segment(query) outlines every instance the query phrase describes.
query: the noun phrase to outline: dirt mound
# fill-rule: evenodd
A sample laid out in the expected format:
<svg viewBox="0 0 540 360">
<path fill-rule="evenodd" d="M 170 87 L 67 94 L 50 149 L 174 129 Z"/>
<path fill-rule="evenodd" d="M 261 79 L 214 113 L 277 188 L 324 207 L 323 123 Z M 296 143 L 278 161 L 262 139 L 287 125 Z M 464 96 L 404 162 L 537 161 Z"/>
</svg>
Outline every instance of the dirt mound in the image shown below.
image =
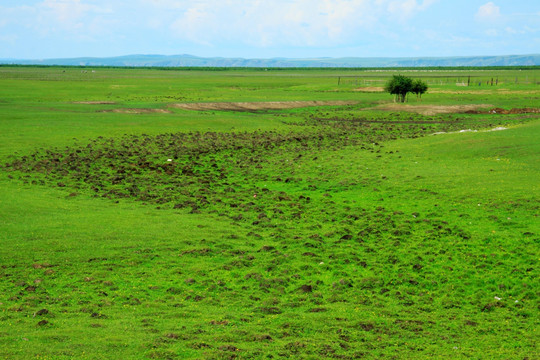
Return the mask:
<svg viewBox="0 0 540 360">
<path fill-rule="evenodd" d="M 100 112 L 104 112 L 121 113 L 126 114 L 140 114 L 161 113 L 172 113 L 170 110 L 162 109 L 137 108 L 118 108 L 120 109 L 104 110 Z"/>
<path fill-rule="evenodd" d="M 335 106 L 352 105 L 358 103 L 357 101 L 274 101 L 270 102 L 220 102 L 198 103 L 183 103 L 171 104 L 170 107 L 191 110 L 203 111 L 210 110 L 239 111 L 249 112 L 249 111 L 272 110 L 290 109 L 295 108 L 319 106 Z"/>
<path fill-rule="evenodd" d="M 471 111 L 477 111 L 478 109 L 485 108 L 493 107 L 493 105 L 485 104 L 461 105 L 411 105 L 405 104 L 396 103 L 392 104 L 386 104 L 379 106 L 366 109 L 367 110 L 399 111 L 412 112 L 417 113 L 425 115 L 447 114 L 452 113 L 467 113 Z"/>
</svg>

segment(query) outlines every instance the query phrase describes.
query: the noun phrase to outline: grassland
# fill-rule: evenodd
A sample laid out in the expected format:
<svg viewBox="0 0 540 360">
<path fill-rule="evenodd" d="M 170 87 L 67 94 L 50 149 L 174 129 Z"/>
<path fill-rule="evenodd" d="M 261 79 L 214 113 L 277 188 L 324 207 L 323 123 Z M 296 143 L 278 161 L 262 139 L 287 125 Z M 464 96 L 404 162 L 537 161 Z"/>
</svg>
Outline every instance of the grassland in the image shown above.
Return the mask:
<svg viewBox="0 0 540 360">
<path fill-rule="evenodd" d="M 540 70 L 444 71 L 412 71 L 404 74 L 425 79 L 431 87 L 420 103 L 413 98 L 404 106 L 396 108 L 390 95 L 377 91 L 392 71 L 305 70 L 187 71 L 179 70 L 0 67 L 0 359 L 260 359 L 264 358 L 411 359 L 538 359 L 538 274 L 540 146 Z M 281 107 L 203 107 L 201 103 L 264 103 L 285 104 Z M 335 104 L 297 108 L 285 105 L 301 101 Z M 193 111 L 177 105 L 191 103 Z"/>
</svg>

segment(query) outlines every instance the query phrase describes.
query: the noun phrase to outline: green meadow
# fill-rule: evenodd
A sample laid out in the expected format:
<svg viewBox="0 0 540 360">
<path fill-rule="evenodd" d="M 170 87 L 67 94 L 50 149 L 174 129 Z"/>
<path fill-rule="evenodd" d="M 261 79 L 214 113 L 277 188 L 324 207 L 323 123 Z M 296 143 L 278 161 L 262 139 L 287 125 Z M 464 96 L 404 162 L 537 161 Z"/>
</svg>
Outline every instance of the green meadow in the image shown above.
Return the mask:
<svg viewBox="0 0 540 360">
<path fill-rule="evenodd" d="M 538 359 L 538 293 L 540 141 L 540 69 L 532 68 L 384 70 L 348 69 L 146 69 L 1 66 L 0 71 L 0 359 Z M 381 89 L 390 77 L 398 73 L 426 81 L 430 90 L 419 99 L 411 94 L 406 104 L 397 104 Z"/>
</svg>

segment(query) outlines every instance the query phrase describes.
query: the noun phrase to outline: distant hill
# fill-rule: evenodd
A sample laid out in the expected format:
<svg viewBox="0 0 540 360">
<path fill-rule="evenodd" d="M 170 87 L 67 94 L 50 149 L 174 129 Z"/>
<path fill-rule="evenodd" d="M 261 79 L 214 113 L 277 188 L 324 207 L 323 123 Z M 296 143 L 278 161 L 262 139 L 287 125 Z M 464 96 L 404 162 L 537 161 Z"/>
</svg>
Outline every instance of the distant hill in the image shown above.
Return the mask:
<svg viewBox="0 0 540 360">
<path fill-rule="evenodd" d="M 540 65 L 540 54 L 533 54 L 529 55 L 481 56 L 459 57 L 428 57 L 406 58 L 364 58 L 360 57 L 295 59 L 287 58 L 257 59 L 212 57 L 208 58 L 189 55 L 131 55 L 115 57 L 101 58 L 83 57 L 77 58 L 30 60 L 18 59 L 0 59 L 0 64 L 37 65 L 88 66 L 146 67 L 276 67 L 337 67 L 341 68 L 362 67 L 451 67 L 470 66 L 474 67 L 495 66 L 527 66 Z"/>
</svg>

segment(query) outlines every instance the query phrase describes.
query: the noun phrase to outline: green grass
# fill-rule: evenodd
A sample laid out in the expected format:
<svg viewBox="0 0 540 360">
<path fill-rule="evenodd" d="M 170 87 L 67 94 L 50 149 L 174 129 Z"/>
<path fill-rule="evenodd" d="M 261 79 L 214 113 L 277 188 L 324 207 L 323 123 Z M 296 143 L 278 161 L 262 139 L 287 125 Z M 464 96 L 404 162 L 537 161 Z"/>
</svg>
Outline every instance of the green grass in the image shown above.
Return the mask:
<svg viewBox="0 0 540 360">
<path fill-rule="evenodd" d="M 0 315 L 0 357 L 12 359 L 139 359 L 382 358 L 409 359 L 442 358 L 531 359 L 538 356 L 538 225 L 540 125 L 538 114 L 453 114 L 426 116 L 401 112 L 365 111 L 368 107 L 393 101 L 388 94 L 355 92 L 356 83 L 337 86 L 338 70 L 256 72 L 239 70 L 223 72 L 101 69 L 83 74 L 77 69 L 4 68 L 0 68 Z M 359 100 L 357 105 L 243 113 L 221 111 L 197 112 L 174 109 L 170 114 L 127 114 L 99 112 L 115 108 L 165 108 L 175 102 L 226 101 L 349 100 Z M 505 84 L 516 94 L 491 89 L 478 93 L 449 84 L 435 86 L 424 97 L 422 105 L 489 104 L 506 109 L 535 107 L 540 91 L 535 84 Z M 493 76 L 478 71 L 475 76 L 532 79 L 537 72 L 499 71 Z M 358 82 L 382 81 L 392 73 L 357 72 Z M 118 104 L 84 105 L 76 101 L 110 101 Z M 454 76 L 456 72 L 438 72 L 441 79 Z M 508 127 L 503 131 L 482 131 L 499 126 Z M 144 152 L 146 165 L 135 165 Z M 176 153 L 177 157 L 170 165 L 166 159 Z M 434 72 L 415 73 L 429 78 Z M 140 191 L 128 191 L 134 183 Z"/>
</svg>

